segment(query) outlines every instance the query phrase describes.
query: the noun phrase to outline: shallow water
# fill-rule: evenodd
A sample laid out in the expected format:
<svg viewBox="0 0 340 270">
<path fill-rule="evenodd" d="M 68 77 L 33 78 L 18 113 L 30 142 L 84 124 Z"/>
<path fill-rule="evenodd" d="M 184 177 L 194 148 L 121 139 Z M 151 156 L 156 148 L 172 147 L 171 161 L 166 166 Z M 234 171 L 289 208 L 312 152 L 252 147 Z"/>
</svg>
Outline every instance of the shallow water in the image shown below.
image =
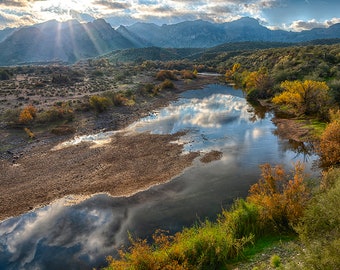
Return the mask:
<svg viewBox="0 0 340 270">
<path fill-rule="evenodd" d="M 250 185 L 257 180 L 260 172 L 258 165 L 268 162 L 272 164 L 285 164 L 288 169 L 298 160 L 304 161 L 309 171 L 316 156 L 304 153 L 302 145 L 295 145 L 274 135 L 275 126 L 271 123 L 272 113 L 263 114 L 257 113 L 244 99 L 241 91 L 236 91 L 229 87 L 218 85 L 211 85 L 204 89 L 184 92 L 180 99 L 157 113 L 153 113 L 127 128 L 129 132 L 173 133 L 184 130 L 188 132 L 178 143 L 185 143 L 184 151 L 198 151 L 207 152 L 217 150 L 223 153 L 222 159 L 208 164 L 195 160 L 194 165 L 168 183 L 157 186 L 128 198 L 113 198 L 103 194 L 96 195 L 76 205 L 68 206 L 68 197 L 45 207 L 0 223 L 0 269 L 91 269 L 105 264 L 105 255 L 116 255 L 114 250 L 127 241 L 127 230 L 134 236 L 147 238 L 158 228 L 176 232 L 184 226 L 190 226 L 199 219 L 212 218 L 236 198 L 246 196 Z M 113 133 L 102 133 L 65 143 L 62 147 L 85 140 L 105 142 Z"/>
</svg>

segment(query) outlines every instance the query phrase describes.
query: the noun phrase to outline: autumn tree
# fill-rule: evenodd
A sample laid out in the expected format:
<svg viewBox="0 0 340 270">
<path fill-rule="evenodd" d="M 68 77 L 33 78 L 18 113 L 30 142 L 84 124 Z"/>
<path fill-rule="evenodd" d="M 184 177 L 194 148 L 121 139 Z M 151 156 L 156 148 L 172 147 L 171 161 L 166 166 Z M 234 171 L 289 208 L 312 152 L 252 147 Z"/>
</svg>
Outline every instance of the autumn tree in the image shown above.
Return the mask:
<svg viewBox="0 0 340 270">
<path fill-rule="evenodd" d="M 37 110 L 33 105 L 29 105 L 25 107 L 24 107 L 22 111 L 20 113 L 19 118 L 19 122 L 23 124 L 26 124 L 30 122 L 36 117 Z"/>
<path fill-rule="evenodd" d="M 228 82 L 235 81 L 236 77 L 236 73 L 240 70 L 241 66 L 239 63 L 235 63 L 232 67 L 232 68 L 227 70 L 225 74 L 226 79 Z"/>
<path fill-rule="evenodd" d="M 261 218 L 264 222 L 268 222 L 275 227 L 287 227 L 292 224 L 296 224 L 298 220 L 301 216 L 309 198 L 310 193 L 304 181 L 305 177 L 303 164 L 296 162 L 293 175 L 288 175 L 281 166 L 272 167 L 268 164 L 261 165 L 261 169 L 262 173 L 259 182 L 251 186 L 249 195 L 247 200 L 252 203 L 261 207 Z"/>
<path fill-rule="evenodd" d="M 296 80 L 294 81 L 285 81 L 281 83 L 281 87 L 283 90 L 283 92 L 272 99 L 273 103 L 278 104 L 283 104 L 287 105 L 292 109 L 298 114 L 315 115 L 325 117 L 327 113 L 329 105 L 330 99 L 329 92 L 329 88 L 325 82 L 314 81 L 312 80 L 308 80 L 302 81 Z"/>
<path fill-rule="evenodd" d="M 324 132 L 321 137 L 320 142 L 320 151 L 321 161 L 324 166 L 330 166 L 340 164 L 340 120 L 335 120 L 328 124 Z"/>
</svg>

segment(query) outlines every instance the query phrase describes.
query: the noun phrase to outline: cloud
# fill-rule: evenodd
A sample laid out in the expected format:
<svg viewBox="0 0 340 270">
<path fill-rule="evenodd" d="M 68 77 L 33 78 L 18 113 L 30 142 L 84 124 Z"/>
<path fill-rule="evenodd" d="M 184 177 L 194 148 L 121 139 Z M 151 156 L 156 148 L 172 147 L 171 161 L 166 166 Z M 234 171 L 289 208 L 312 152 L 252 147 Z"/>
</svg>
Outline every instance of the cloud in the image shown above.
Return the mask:
<svg viewBox="0 0 340 270">
<path fill-rule="evenodd" d="M 99 5 L 100 5 L 108 8 L 114 10 L 122 10 L 127 9 L 131 7 L 131 4 L 126 2 L 122 3 L 122 2 L 111 1 L 107 0 L 97 0 L 92 4 Z"/>
<path fill-rule="evenodd" d="M 2 25 L 6 27 L 18 27 L 24 25 L 30 25 L 35 23 L 36 22 L 34 16 L 30 15 L 32 14 L 21 12 L 12 12 L 14 11 L 9 12 L 5 10 L 0 10 L 0 26 Z"/>
<path fill-rule="evenodd" d="M 314 19 L 307 21 L 297 20 L 292 23 L 287 27 L 286 28 L 290 29 L 290 30 L 299 32 L 305 30 L 310 30 L 314 28 L 326 28 L 334 24 L 339 23 L 340 23 L 340 18 L 333 18 L 330 20 L 322 21 L 318 21 L 315 19 Z"/>
<path fill-rule="evenodd" d="M 37 1 L 33 0 L 0 0 L 0 5 L 6 6 L 9 7 L 24 7 L 28 6 L 30 2 L 37 2 L 38 0 Z"/>
</svg>

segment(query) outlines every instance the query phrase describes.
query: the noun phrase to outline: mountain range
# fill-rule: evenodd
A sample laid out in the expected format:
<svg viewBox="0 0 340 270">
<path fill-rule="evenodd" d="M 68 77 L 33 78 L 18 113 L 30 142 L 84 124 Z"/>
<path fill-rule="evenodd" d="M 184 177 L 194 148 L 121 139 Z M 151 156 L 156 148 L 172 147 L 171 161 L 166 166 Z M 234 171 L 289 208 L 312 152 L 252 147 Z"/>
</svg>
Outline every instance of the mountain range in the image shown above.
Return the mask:
<svg viewBox="0 0 340 270">
<path fill-rule="evenodd" d="M 299 32 L 291 32 L 280 30 L 271 30 L 261 25 L 253 18 L 246 17 L 235 21 L 223 23 L 213 23 L 201 20 L 183 22 L 170 25 L 165 24 L 161 26 L 151 23 L 138 22 L 130 26 L 121 26 L 114 30 L 104 19 L 98 19 L 88 23 L 80 23 L 75 20 L 64 22 L 58 22 L 54 20 L 43 23 L 17 29 L 9 28 L 0 31 L 0 66 L 43 62 L 60 61 L 70 63 L 86 58 L 98 56 L 115 50 L 137 48 L 144 48 L 153 46 L 163 48 L 210 48 L 225 43 L 251 41 L 296 43 L 319 39 L 340 38 L 340 24 L 335 24 L 327 28 L 316 28 L 311 30 Z"/>
</svg>

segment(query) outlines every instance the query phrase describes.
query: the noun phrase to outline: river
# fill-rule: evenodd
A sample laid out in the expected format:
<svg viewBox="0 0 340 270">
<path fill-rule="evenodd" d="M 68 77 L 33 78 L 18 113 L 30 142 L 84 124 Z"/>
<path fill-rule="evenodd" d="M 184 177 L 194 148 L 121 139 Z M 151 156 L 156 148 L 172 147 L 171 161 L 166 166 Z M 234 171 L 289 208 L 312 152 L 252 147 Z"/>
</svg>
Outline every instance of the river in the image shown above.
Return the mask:
<svg viewBox="0 0 340 270">
<path fill-rule="evenodd" d="M 241 91 L 237 91 L 230 87 L 221 85 L 209 85 L 205 89 L 183 92 L 179 100 L 126 128 L 129 132 L 148 132 L 160 134 L 168 134 L 186 130 L 186 134 L 177 143 L 184 143 L 184 151 L 198 151 L 209 153 L 212 149 L 223 153 L 222 159 L 208 163 L 203 163 L 198 159 L 180 175 L 165 184 L 159 185 L 129 197 L 113 198 L 105 194 L 98 194 L 80 203 L 70 205 L 73 199 L 71 195 L 47 206 L 0 223 L 0 269 L 88 269 L 105 265 L 105 256 L 116 255 L 116 249 L 127 242 L 128 231 L 134 237 L 150 238 L 155 229 L 164 229 L 173 233 L 206 218 L 214 219 L 221 209 L 230 205 L 234 199 L 246 196 L 250 185 L 256 182 L 260 175 L 259 165 L 268 162 L 272 164 L 283 164 L 289 169 L 295 161 L 305 162 L 306 170 L 312 174 L 318 174 L 311 167 L 318 156 L 294 150 L 297 146 L 274 135 L 275 127 L 271 120 L 274 115 L 270 112 L 264 113 L 255 109 L 246 102 Z M 114 133 L 108 133 L 97 136 L 87 136 L 64 144 L 79 143 L 83 140 L 105 139 Z"/>
</svg>

